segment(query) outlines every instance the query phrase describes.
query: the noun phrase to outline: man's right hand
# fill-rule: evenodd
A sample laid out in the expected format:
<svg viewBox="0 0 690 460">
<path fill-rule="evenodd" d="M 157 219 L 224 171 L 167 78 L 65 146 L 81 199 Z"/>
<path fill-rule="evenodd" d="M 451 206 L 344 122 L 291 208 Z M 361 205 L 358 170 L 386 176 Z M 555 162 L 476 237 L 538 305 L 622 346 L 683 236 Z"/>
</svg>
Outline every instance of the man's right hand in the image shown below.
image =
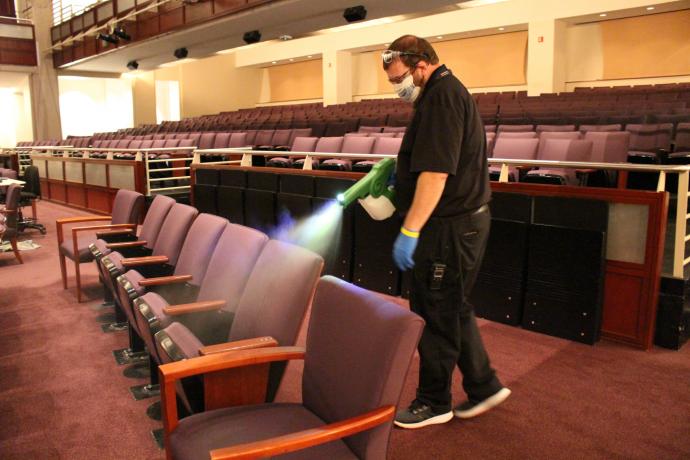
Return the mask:
<svg viewBox="0 0 690 460">
<path fill-rule="evenodd" d="M 414 254 L 418 242 L 419 232 L 409 230 L 403 226 L 394 244 L 393 251 L 393 258 L 396 265 L 401 271 L 411 270 L 414 266 Z"/>
</svg>

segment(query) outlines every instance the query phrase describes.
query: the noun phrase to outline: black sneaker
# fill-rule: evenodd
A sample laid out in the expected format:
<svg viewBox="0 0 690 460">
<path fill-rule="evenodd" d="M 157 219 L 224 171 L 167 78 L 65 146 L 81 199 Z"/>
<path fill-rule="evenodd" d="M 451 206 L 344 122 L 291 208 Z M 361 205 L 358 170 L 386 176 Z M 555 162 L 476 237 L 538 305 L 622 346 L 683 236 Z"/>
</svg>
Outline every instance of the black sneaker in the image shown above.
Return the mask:
<svg viewBox="0 0 690 460">
<path fill-rule="evenodd" d="M 464 419 L 471 418 L 480 415 L 505 401 L 511 393 L 509 389 L 504 387 L 493 395 L 481 401 L 477 402 L 469 400 L 454 408 L 453 412 L 456 417 Z"/>
<path fill-rule="evenodd" d="M 395 425 L 402 428 L 410 429 L 421 428 L 429 425 L 446 423 L 453 418 L 453 411 L 439 414 L 434 412 L 431 407 L 415 399 L 406 410 L 398 411 L 395 417 Z"/>
</svg>

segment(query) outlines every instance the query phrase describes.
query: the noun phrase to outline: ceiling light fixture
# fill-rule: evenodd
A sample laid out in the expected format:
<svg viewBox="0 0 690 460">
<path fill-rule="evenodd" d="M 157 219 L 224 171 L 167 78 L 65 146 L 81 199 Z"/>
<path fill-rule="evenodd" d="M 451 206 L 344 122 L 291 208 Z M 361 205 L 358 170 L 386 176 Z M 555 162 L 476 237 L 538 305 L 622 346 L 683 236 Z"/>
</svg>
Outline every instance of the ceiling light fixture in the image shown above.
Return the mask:
<svg viewBox="0 0 690 460">
<path fill-rule="evenodd" d="M 251 44 L 259 42 L 261 39 L 261 35 L 260 31 L 256 30 L 255 30 L 244 33 L 243 38 L 243 39 L 247 44 Z"/>
<path fill-rule="evenodd" d="M 131 36 L 126 32 L 125 28 L 119 25 L 113 29 L 113 31 L 112 35 L 114 35 L 124 40 L 129 41 L 131 40 Z"/>
<path fill-rule="evenodd" d="M 443 39 L 443 36 L 437 36 L 436 38 L 440 40 Z"/>
<path fill-rule="evenodd" d="M 498 30 L 501 31 L 505 30 L 505 27 L 499 27 Z"/>
<path fill-rule="evenodd" d="M 654 10 L 655 8 L 654 6 L 650 6 L 646 8 L 648 11 Z"/>
<path fill-rule="evenodd" d="M 181 47 L 183 48 L 179 48 L 174 51 L 174 56 L 178 59 L 183 59 L 187 57 L 188 56 L 188 52 L 187 48 Z"/>
<path fill-rule="evenodd" d="M 357 6 L 346 8 L 343 13 L 343 17 L 345 18 L 348 23 L 364 20 L 367 15 L 367 11 L 363 5 L 357 5 Z"/>
<path fill-rule="evenodd" d="M 606 13 L 602 13 L 598 16 L 602 17 L 606 17 L 608 15 Z"/>
<path fill-rule="evenodd" d="M 139 65 L 137 61 L 136 60 L 132 60 L 127 63 L 127 67 L 130 71 L 134 71 L 138 69 Z"/>
</svg>

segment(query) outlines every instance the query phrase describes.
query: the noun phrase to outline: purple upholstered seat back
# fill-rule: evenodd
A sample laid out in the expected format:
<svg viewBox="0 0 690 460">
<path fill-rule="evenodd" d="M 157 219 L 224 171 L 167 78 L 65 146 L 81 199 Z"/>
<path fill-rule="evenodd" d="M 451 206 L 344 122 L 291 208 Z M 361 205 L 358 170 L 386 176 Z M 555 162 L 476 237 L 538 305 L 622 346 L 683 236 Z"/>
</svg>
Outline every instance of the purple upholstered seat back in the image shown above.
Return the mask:
<svg viewBox="0 0 690 460">
<path fill-rule="evenodd" d="M 313 152 L 315 148 L 317 142 L 319 138 L 315 137 L 296 137 L 293 142 L 291 148 L 292 151 L 303 152 Z"/>
<path fill-rule="evenodd" d="M 198 147 L 200 149 L 209 149 L 213 148 L 216 133 L 212 132 L 203 132 L 199 140 Z"/>
<path fill-rule="evenodd" d="M 151 249 L 155 246 L 155 243 L 166 217 L 172 207 L 175 203 L 174 199 L 164 195 L 157 195 L 153 200 L 149 208 L 141 228 L 139 239 L 147 241 L 147 247 Z"/>
<path fill-rule="evenodd" d="M 192 275 L 191 284 L 200 285 L 200 284 L 205 275 L 212 255 L 216 247 L 219 238 L 228 223 L 227 219 L 209 214 L 201 213 L 194 221 L 188 232 L 183 244 L 175 269 L 175 274 L 188 274 Z"/>
<path fill-rule="evenodd" d="M 596 162 L 602 162 L 625 163 L 627 159 L 630 141 L 630 133 L 626 131 L 612 131 L 604 132 L 591 131 L 586 133 L 584 139 L 592 141 L 593 145 L 592 150 L 591 161 Z"/>
<path fill-rule="evenodd" d="M 229 338 L 231 341 L 263 336 L 270 336 L 276 339 L 281 346 L 294 345 L 302 321 L 313 295 L 323 264 L 323 259 L 317 254 L 298 246 L 272 239 L 264 247 L 250 275 L 238 305 Z"/>
<path fill-rule="evenodd" d="M 341 153 L 370 154 L 373 147 L 374 142 L 377 138 L 367 137 L 345 137 L 341 149 Z"/>
<path fill-rule="evenodd" d="M 512 138 L 504 138 L 499 135 L 495 144 L 493 153 L 493 157 L 497 158 L 516 159 L 521 159 L 532 160 L 536 159 L 537 151 L 539 140 L 535 138 L 530 139 Z"/>
<path fill-rule="evenodd" d="M 547 140 L 552 139 L 565 139 L 576 140 L 581 138 L 581 135 L 579 131 L 559 132 L 544 131 L 539 134 L 539 146 L 537 154 L 537 159 L 543 159 L 543 150 Z"/>
<path fill-rule="evenodd" d="M 171 208 L 161 228 L 153 250 L 151 255 L 166 255 L 169 259 L 169 264 L 174 265 L 176 264 L 183 243 L 189 229 L 199 212 L 194 208 L 187 205 L 176 203 Z"/>
<path fill-rule="evenodd" d="M 420 317 L 375 293 L 363 289 L 327 275 L 320 280 L 311 314 L 307 338 L 302 387 L 303 405 L 327 423 L 331 423 L 371 411 L 382 406 L 398 404 L 404 381 L 425 322 Z M 373 429 L 344 439 L 357 458 L 385 459 L 392 420 Z"/>
<path fill-rule="evenodd" d="M 316 142 L 315 152 L 328 153 L 340 153 L 343 142 L 343 137 L 322 137 Z"/>
<path fill-rule="evenodd" d="M 229 148 L 235 148 L 244 147 L 248 145 L 247 140 L 247 133 L 232 133 L 228 145 Z"/>
<path fill-rule="evenodd" d="M 113 203 L 111 224 L 138 223 L 141 211 L 143 210 L 144 198 L 142 194 L 131 190 L 120 189 L 117 193 Z"/>
<path fill-rule="evenodd" d="M 376 138 L 373 148 L 372 153 L 375 154 L 388 154 L 397 155 L 399 151 L 402 142 L 402 138 L 394 138 L 382 137 L 380 138 Z"/>
<path fill-rule="evenodd" d="M 198 301 L 226 299 L 225 311 L 235 312 L 241 296 L 251 272 L 268 238 L 265 234 L 257 230 L 235 224 L 229 223 L 220 238 L 210 261 L 198 295 Z"/>
</svg>

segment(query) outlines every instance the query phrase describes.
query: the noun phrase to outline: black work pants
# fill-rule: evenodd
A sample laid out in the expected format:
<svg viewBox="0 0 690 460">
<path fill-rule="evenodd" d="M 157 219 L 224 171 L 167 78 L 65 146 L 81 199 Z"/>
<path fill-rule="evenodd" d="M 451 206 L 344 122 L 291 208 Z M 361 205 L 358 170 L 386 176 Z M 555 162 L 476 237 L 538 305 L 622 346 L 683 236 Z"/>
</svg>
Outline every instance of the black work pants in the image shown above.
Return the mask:
<svg viewBox="0 0 690 460">
<path fill-rule="evenodd" d="M 477 326 L 473 308 L 467 301 L 481 264 L 489 233 L 491 218 L 487 205 L 473 212 L 450 218 L 431 218 L 422 230 L 414 257 L 415 265 L 412 275 L 410 298 L 411 310 L 423 317 L 426 323 L 418 348 L 420 356 L 420 369 L 417 399 L 430 406 L 436 413 L 445 413 L 451 409 L 451 386 L 454 367 L 458 366 L 463 376 L 463 388 L 471 400 L 480 401 L 496 393 L 503 387 L 492 369 Z"/>
</svg>

